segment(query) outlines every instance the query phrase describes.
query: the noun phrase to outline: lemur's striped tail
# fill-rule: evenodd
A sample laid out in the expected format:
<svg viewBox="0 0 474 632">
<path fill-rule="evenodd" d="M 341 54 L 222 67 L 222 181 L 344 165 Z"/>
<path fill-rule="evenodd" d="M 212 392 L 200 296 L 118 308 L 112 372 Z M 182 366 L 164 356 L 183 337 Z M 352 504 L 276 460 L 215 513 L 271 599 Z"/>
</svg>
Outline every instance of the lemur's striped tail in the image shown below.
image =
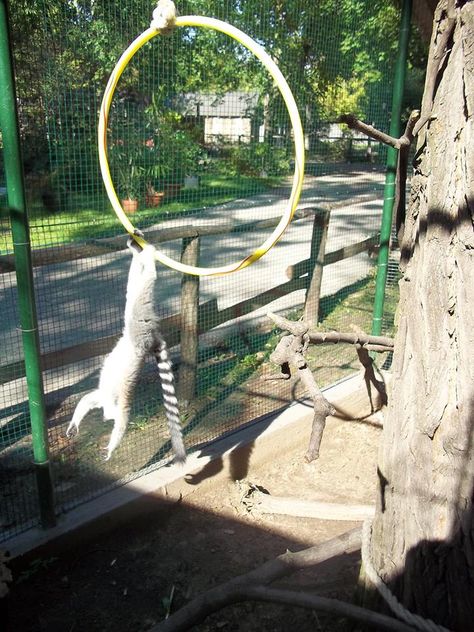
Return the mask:
<svg viewBox="0 0 474 632">
<path fill-rule="evenodd" d="M 166 342 L 162 341 L 161 347 L 157 353 L 156 358 L 163 394 L 163 401 L 170 434 L 172 447 L 175 454 L 175 461 L 183 463 L 186 459 L 186 450 L 184 445 L 182 431 L 179 414 L 178 401 L 176 396 L 174 376 Z"/>
</svg>

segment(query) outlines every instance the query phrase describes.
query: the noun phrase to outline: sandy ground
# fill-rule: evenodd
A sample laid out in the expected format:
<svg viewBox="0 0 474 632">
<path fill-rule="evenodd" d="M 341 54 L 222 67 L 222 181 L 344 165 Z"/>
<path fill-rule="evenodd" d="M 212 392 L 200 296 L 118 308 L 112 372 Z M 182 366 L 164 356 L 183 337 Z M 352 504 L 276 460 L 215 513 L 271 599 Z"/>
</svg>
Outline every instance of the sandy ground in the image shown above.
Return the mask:
<svg viewBox="0 0 474 632">
<path fill-rule="evenodd" d="M 165 616 L 168 608 L 174 611 L 190 599 L 209 588 L 254 568 L 289 549 L 295 551 L 329 539 L 358 525 L 354 522 L 339 522 L 272 515 L 251 516 L 240 504 L 241 488 L 233 478 L 238 478 L 239 464 L 235 465 L 233 473 L 213 485 L 213 478 L 221 465 L 212 463 L 201 471 L 189 476 L 186 483 L 193 491 L 183 499 L 170 497 L 168 502 L 149 500 L 145 511 L 100 536 L 91 535 L 62 549 L 24 560 L 14 568 L 16 578 L 9 601 L 10 630 L 17 632 L 72 632 L 82 630 L 97 632 L 145 631 Z M 258 459 L 251 445 L 241 451 L 241 458 L 248 461 L 244 469 L 252 483 L 262 486 L 273 495 L 342 503 L 373 503 L 375 498 L 377 448 L 381 432 L 378 417 L 368 417 L 368 399 L 364 394 L 338 405 L 337 416 L 328 420 L 319 459 L 310 464 L 304 462 L 303 456 L 311 425 L 310 417 L 296 428 L 286 447 L 284 434 L 280 437 L 278 449 Z M 343 621 L 331 616 L 297 608 L 267 604 L 245 603 L 223 609 L 191 629 L 200 631 L 229 630 L 254 631 L 334 631 L 347 629 Z M 351 600 L 357 582 L 359 554 L 337 557 L 316 568 L 300 572 L 274 584 Z"/>
</svg>

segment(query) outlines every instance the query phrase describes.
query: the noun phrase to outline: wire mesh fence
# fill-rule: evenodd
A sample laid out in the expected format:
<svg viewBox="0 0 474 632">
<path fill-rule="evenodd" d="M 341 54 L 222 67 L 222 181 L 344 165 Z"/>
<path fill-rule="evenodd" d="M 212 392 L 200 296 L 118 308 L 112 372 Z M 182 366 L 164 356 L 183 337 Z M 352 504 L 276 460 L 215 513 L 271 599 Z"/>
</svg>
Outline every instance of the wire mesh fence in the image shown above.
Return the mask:
<svg viewBox="0 0 474 632">
<path fill-rule="evenodd" d="M 275 248 L 257 263 L 235 274 L 218 277 L 186 277 L 159 264 L 156 303 L 175 364 L 187 445 L 191 450 L 302 397 L 301 385 L 262 381 L 278 334 L 265 314 L 268 309 L 296 319 L 302 315 L 306 291 L 316 264 L 311 244 L 327 229 L 321 295 L 312 323 L 323 329 L 370 328 L 374 293 L 374 269 L 383 195 L 385 148 L 336 124 L 337 116 L 351 110 L 385 131 L 388 125 L 399 15 L 395 8 L 372 0 L 274 3 L 199 0 L 177 3 L 181 14 L 206 14 L 234 24 L 261 44 L 277 61 L 293 92 L 303 121 L 307 159 L 305 180 L 297 217 Z M 11 14 L 39 326 L 50 454 L 57 512 L 64 511 L 167 461 L 170 451 L 156 371 L 150 361 L 141 374 L 125 439 L 110 461 L 104 462 L 101 452 L 111 429 L 99 409 L 89 415 L 76 438 L 66 438 L 65 430 L 80 396 L 96 387 L 101 364 L 122 331 L 129 258 L 124 231 L 106 199 L 97 161 L 97 120 L 101 97 L 110 72 L 128 43 L 149 25 L 153 4 L 142 0 L 127 0 L 121 3 L 40 1 L 12 5 Z M 267 73 L 246 48 L 223 34 L 202 29 L 180 29 L 155 38 L 134 56 L 116 89 L 108 133 L 111 172 L 118 193 L 133 221 L 162 252 L 178 261 L 185 256 L 199 266 L 227 265 L 248 255 L 267 238 L 287 204 L 294 165 L 292 135 L 286 107 Z M 3 342 L 0 353 L 0 463 L 2 479 L 1 522 L 5 539 L 39 522 L 27 390 L 17 310 L 17 290 L 8 211 L 1 210 L 0 279 Z M 334 346 L 317 349 L 310 361 L 320 387 L 354 373 L 358 358 L 352 350 Z M 197 338 L 197 354 L 189 360 L 189 346 Z M 187 318 L 195 307 L 196 319 Z"/>
</svg>

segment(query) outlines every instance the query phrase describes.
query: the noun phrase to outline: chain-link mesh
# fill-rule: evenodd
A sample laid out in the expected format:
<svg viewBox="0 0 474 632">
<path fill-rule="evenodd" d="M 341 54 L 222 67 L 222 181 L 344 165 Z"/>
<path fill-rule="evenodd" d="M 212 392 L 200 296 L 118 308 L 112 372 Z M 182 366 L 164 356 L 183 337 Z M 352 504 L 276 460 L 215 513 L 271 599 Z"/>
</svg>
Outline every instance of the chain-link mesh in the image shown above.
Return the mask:
<svg viewBox="0 0 474 632">
<path fill-rule="evenodd" d="M 245 270 L 229 276 L 183 282 L 181 275 L 159 264 L 156 302 L 175 364 L 187 445 L 191 449 L 275 410 L 303 394 L 299 385 L 261 380 L 271 369 L 267 360 L 279 336 L 264 313 L 269 310 L 295 318 L 302 316 L 307 286 L 315 279 L 324 255 L 318 248 L 330 212 L 320 304 L 305 314 L 322 329 L 349 330 L 352 325 L 370 331 L 374 293 L 374 269 L 382 203 L 385 153 L 384 147 L 335 123 L 340 114 L 351 111 L 385 131 L 388 127 L 399 15 L 396 9 L 374 0 L 306 2 L 194 0 L 177 4 L 181 14 L 204 14 L 230 22 L 261 43 L 277 62 L 295 95 L 303 122 L 307 155 L 306 176 L 297 218 L 274 249 L 260 261 Z M 142 0 L 125 0 L 120 3 L 40 1 L 12 5 L 12 21 L 47 414 L 49 441 L 57 511 L 65 510 L 161 463 L 171 455 L 156 370 L 150 361 L 141 374 L 125 439 L 110 461 L 104 463 L 100 451 L 112 430 L 99 411 L 90 414 L 73 440 L 64 435 L 78 398 L 97 385 L 100 366 L 121 332 L 129 261 L 125 235 L 106 198 L 98 167 L 96 134 L 99 105 L 108 76 L 125 47 L 149 25 L 153 4 Z M 186 252 L 197 265 L 214 266 L 238 261 L 263 242 L 282 213 L 289 194 L 293 164 L 292 133 L 284 103 L 265 70 L 243 46 L 217 32 L 188 28 L 155 38 L 132 59 L 118 86 L 111 110 L 108 145 L 114 184 L 133 221 L 157 247 L 177 260 Z M 1 210 L 0 273 L 2 312 L 0 454 L 3 481 L 0 517 L 6 538 L 38 522 L 27 392 L 17 314 L 17 295 L 8 212 Z M 309 354 L 317 381 L 322 387 L 351 374 L 358 367 L 355 350 L 336 345 L 317 348 Z M 198 282 L 198 320 L 186 319 L 186 334 L 181 315 L 192 312 Z M 197 356 L 191 349 L 199 331 Z"/>
</svg>

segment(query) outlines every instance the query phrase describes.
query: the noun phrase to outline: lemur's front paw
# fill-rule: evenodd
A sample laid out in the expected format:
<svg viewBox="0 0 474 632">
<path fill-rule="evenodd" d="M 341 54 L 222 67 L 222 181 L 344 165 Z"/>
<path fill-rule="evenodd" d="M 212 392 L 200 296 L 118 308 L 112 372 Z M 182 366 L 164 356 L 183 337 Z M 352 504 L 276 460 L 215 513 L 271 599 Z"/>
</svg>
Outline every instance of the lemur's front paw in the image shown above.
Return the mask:
<svg viewBox="0 0 474 632">
<path fill-rule="evenodd" d="M 132 254 L 139 253 L 142 251 L 142 248 L 132 236 L 129 236 L 127 240 L 127 247 L 131 250 Z M 134 229 L 134 235 L 136 235 L 144 240 L 144 236 L 143 232 L 138 229 Z"/>
<path fill-rule="evenodd" d="M 112 450 L 111 452 L 108 447 L 101 447 L 100 450 L 100 454 L 101 460 L 106 461 L 110 460 L 112 454 Z"/>
<path fill-rule="evenodd" d="M 75 422 L 70 422 L 70 423 L 66 431 L 66 437 L 71 438 L 77 435 L 79 431 L 78 427 Z"/>
</svg>

